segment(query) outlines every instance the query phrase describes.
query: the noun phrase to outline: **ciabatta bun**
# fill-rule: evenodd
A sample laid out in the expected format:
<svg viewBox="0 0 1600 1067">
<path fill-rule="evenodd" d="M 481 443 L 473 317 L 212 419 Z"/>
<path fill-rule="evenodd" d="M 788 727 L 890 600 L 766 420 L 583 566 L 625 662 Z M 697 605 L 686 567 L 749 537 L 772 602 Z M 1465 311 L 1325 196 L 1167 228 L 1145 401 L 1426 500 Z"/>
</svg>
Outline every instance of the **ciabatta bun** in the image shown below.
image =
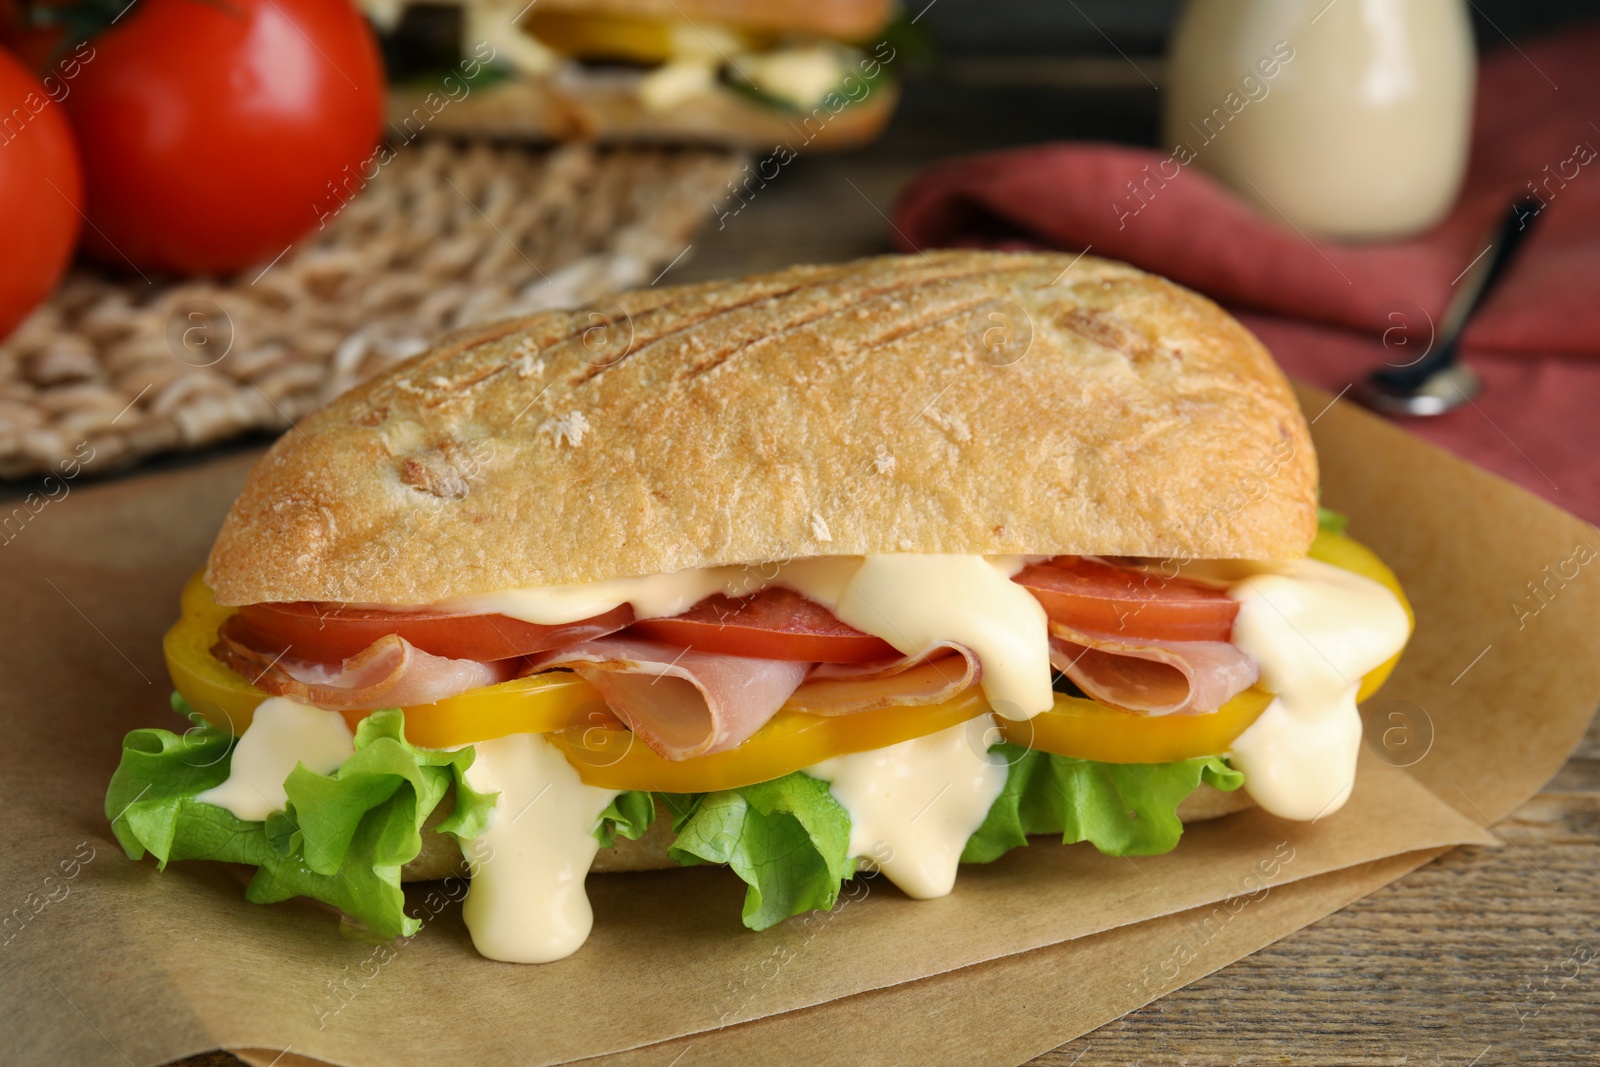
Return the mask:
<svg viewBox="0 0 1600 1067">
<path fill-rule="evenodd" d="M 519 77 L 488 86 L 434 113 L 426 102 L 432 91 L 396 86 L 390 93 L 388 108 L 391 129 L 426 128 L 430 134 L 504 137 L 544 141 L 590 140 L 605 143 L 693 143 L 743 147 L 767 153 L 826 151 L 860 146 L 875 139 L 891 117 L 900 91 L 892 81 L 879 82 L 859 101 L 831 111 L 823 104 L 810 113 L 793 113 L 765 106 L 720 85 L 669 110 L 653 111 L 642 103 L 638 90 L 641 71 L 592 72 L 579 69 L 544 78 Z"/>
<path fill-rule="evenodd" d="M 278 441 L 252 472 L 211 553 L 206 578 L 222 604 L 310 600 L 416 606 L 472 592 L 597 580 L 799 556 L 898 552 L 1278 559 L 1302 557 L 1316 531 L 1316 465 L 1306 425 L 1287 383 L 1259 341 L 1208 299 L 1120 263 L 1065 255 L 954 251 L 802 267 L 740 281 L 636 290 L 597 308 L 552 312 L 462 331 L 317 411 Z"/>
</svg>

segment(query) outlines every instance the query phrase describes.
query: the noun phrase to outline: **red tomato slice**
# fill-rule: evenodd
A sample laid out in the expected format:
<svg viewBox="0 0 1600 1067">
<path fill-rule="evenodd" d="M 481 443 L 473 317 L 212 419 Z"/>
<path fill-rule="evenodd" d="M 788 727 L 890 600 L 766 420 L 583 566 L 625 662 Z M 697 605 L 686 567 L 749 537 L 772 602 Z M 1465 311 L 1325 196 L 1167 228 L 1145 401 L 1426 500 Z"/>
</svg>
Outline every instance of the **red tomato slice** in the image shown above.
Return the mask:
<svg viewBox="0 0 1600 1067">
<path fill-rule="evenodd" d="M 1037 598 L 1052 620 L 1073 628 L 1107 635 L 1177 641 L 1229 641 L 1238 606 L 1223 590 L 1197 581 L 1123 567 L 1095 559 L 1065 556 L 1025 568 L 1014 578 Z"/>
<path fill-rule="evenodd" d="M 570 624 L 555 626 L 538 625 L 496 614 L 463 614 L 427 611 L 390 612 L 304 602 L 255 604 L 240 608 L 237 618 L 238 637 L 253 647 L 266 650 L 286 649 L 289 656 L 324 663 L 337 663 L 360 652 L 380 638 L 395 633 L 422 651 L 445 657 L 489 661 L 529 655 L 601 636 L 626 627 L 633 619 L 632 607 L 623 605 L 601 615 Z"/>
<path fill-rule="evenodd" d="M 771 587 L 756 594 L 736 599 L 715 593 L 678 616 L 636 622 L 632 631 L 657 640 L 702 651 L 769 659 L 841 663 L 855 663 L 896 657 L 900 654 L 887 642 L 850 627 L 822 606 L 787 588 Z"/>
</svg>

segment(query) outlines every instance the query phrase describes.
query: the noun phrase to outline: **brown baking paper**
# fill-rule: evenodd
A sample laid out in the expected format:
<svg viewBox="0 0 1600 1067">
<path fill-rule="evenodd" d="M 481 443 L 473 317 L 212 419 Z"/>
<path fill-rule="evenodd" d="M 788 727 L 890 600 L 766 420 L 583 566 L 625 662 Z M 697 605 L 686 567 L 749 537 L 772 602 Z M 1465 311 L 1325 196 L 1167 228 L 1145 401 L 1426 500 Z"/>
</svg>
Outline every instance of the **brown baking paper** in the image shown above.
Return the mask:
<svg viewBox="0 0 1600 1067">
<path fill-rule="evenodd" d="M 1342 907 L 1446 851 L 1442 849 L 1401 855 L 1285 885 L 1236 912 L 1223 926 L 1210 905 L 914 982 L 691 1037 L 584 1061 L 585 1067 L 696 1067 L 708 1063 L 812 1063 L 845 1067 L 936 1062 L 944 1065 L 1018 1063 L 1059 1044 L 1046 1022 L 1111 1011 L 1121 1014 L 1132 986 L 1145 988 L 1147 976 L 1136 969 L 1141 958 L 1160 960 L 1189 949 L 1195 953 L 1175 984 L 1184 984 L 1327 914 L 1331 907 Z M 238 1049 L 234 1052 L 254 1067 L 315 1067 L 322 1062 L 284 1050 Z"/>
<path fill-rule="evenodd" d="M 1579 619 L 1597 617 L 1595 592 L 1575 579 L 1539 613 L 1540 640 L 1517 642 L 1460 617 L 1503 594 L 1479 588 L 1568 557 L 1578 523 L 1389 429 L 1348 417 L 1340 405 L 1318 420 L 1330 502 L 1352 512 L 1357 533 L 1389 557 L 1418 603 L 1422 632 L 1380 703 L 1405 698 L 1433 717 L 1433 751 L 1405 772 L 1391 751 L 1365 760 L 1355 797 L 1343 812 L 1308 826 L 1249 812 L 1192 828 L 1172 855 L 1128 860 L 1046 843 L 964 871 L 956 894 L 936 902 L 910 902 L 882 881 L 863 882 L 835 912 L 753 935 L 738 924 L 741 882 L 706 869 L 591 878 L 596 933 L 578 956 L 547 967 L 515 967 L 475 957 L 453 904 L 441 907 L 416 937 L 383 949 L 342 937 L 330 912 L 301 902 L 257 908 L 242 901 L 243 874 L 220 865 L 176 864 L 165 873 L 123 859 L 105 825 L 99 802 L 126 729 L 171 722 L 158 646 L 183 579 L 199 562 L 246 468 L 245 459 L 74 492 L 41 510 L 0 552 L 0 578 L 11 606 L 1 644 L 7 807 L 0 820 L 8 861 L 0 881 L 25 918 L 9 928 L 0 968 L 9 1062 L 157 1063 L 218 1045 L 348 1064 L 552 1063 L 641 1049 L 664 1064 L 693 1044 L 691 1063 L 767 1060 L 804 1049 L 813 1060 L 872 1042 L 910 1058 L 961 1048 L 987 1063 L 1017 1059 L 1071 1037 L 1331 910 L 1369 885 L 1342 869 L 1396 855 L 1403 859 L 1357 871 L 1404 870 L 1418 851 L 1487 837 L 1477 823 L 1541 784 L 1577 741 L 1600 686 Z M 995 989 L 1095 973 L 1098 995 L 1058 998 L 1048 1012 L 989 1026 Z M 1450 682 L 1470 657 L 1450 658 L 1455 645 L 1488 632 L 1506 641 L 1471 668 L 1498 688 L 1487 695 Z M 1163 933 L 1196 916 L 1215 933 L 1187 950 Z M 1462 788 L 1461 798 L 1436 797 L 1441 774 Z M 419 888 L 412 902 L 430 912 L 440 899 Z M 1002 1028 L 1012 1036 L 1001 1045 L 980 1038 Z M 1521 714 L 1516 741 L 1494 736 L 1518 720 Z M 1543 728 L 1526 728 L 1535 705 Z"/>
<path fill-rule="evenodd" d="M 733 1027 L 586 1061 L 584 1067 L 702 1067 L 706 1064 L 799 1063 L 844 1067 L 921 1063 L 990 1065 L 1021 1063 L 1177 987 L 1189 983 L 1356 900 L 1445 852 L 1445 848 L 1391 857 L 1278 887 L 1223 917 L 1212 904 L 917 981 Z M 318 1062 L 266 1050 L 238 1050 L 253 1067 L 313 1067 Z M 1164 985 L 1157 969 L 1166 962 L 1179 973 Z"/>
</svg>

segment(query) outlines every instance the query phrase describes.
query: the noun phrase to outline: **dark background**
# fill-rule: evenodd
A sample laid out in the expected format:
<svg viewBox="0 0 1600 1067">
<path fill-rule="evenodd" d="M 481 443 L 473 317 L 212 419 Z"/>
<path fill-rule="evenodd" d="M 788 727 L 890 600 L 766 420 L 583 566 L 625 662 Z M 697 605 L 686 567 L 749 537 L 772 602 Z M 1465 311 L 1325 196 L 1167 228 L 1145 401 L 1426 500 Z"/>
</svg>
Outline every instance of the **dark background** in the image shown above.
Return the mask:
<svg viewBox="0 0 1600 1067">
<path fill-rule="evenodd" d="M 1176 0 L 937 0 L 928 8 L 926 0 L 904 0 L 907 13 L 912 16 L 926 10 L 918 22 L 932 29 L 943 51 L 952 56 L 1009 56 L 1098 55 L 1115 57 L 1117 48 L 1131 56 L 1161 54 L 1180 3 Z M 1600 15 L 1600 4 L 1592 0 L 1472 0 L 1473 19 L 1481 48 L 1504 42 L 1506 36 L 1516 39 Z"/>
</svg>

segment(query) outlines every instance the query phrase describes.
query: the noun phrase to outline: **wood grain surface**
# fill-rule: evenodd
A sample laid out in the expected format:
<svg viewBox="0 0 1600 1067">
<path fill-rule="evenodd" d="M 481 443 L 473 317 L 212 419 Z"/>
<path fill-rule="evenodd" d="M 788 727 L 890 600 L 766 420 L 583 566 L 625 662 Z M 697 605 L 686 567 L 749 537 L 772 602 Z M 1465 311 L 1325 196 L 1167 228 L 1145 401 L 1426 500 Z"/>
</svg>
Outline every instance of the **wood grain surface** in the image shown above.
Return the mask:
<svg viewBox="0 0 1600 1067">
<path fill-rule="evenodd" d="M 1592 726 L 1583 744 L 1547 788 L 1497 826 L 1504 846 L 1462 848 L 1308 928 L 1033 1061 L 1051 1067 L 1234 1065 L 1484 1067 L 1493 1064 L 1600 1064 L 1600 731 Z M 934 83 L 914 87 L 886 140 L 865 152 L 836 157 L 799 157 L 734 215 L 726 203 L 665 280 L 681 282 L 766 270 L 797 262 L 836 260 L 890 250 L 888 214 L 897 188 L 922 164 L 942 155 L 1068 137 L 1148 143 L 1155 134 L 1155 93 L 1143 87 L 1081 85 L 1069 65 L 1052 84 L 1023 86 Z M 241 1062 L 223 1052 L 182 1060 L 183 1067 L 238 1067 Z"/>
<path fill-rule="evenodd" d="M 1600 1063 L 1600 724 L 1592 724 L 1582 745 L 1547 788 L 1498 825 L 1503 847 L 1459 847 L 1433 863 L 1288 938 L 1033 1061 L 1041 1067 L 1228 1065 L 1424 1065 L 1428 1067 Z"/>
</svg>

